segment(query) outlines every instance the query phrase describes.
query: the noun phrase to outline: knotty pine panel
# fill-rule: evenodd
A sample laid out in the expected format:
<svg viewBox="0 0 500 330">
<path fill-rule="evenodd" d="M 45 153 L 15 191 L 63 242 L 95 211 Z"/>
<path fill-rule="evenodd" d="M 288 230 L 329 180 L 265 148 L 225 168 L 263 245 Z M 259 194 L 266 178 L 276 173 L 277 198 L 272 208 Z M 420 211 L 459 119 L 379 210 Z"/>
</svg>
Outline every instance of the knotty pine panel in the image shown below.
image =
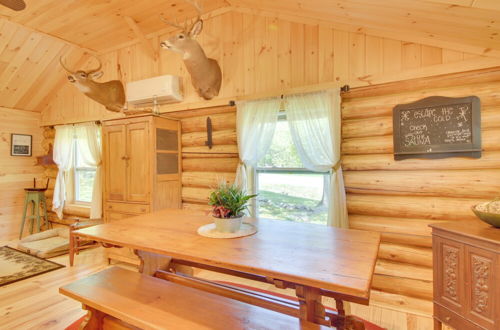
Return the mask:
<svg viewBox="0 0 500 330">
<path fill-rule="evenodd" d="M 206 19 L 199 41 L 208 56 L 217 60 L 223 72 L 223 79 L 220 95 L 210 102 L 223 103 L 238 96 L 249 95 L 274 91 L 278 94 L 280 90 L 327 82 L 336 82 L 353 86 L 369 85 L 384 79 L 395 80 L 422 73 L 418 70 L 426 69 L 425 75 L 464 70 L 465 65 L 457 65 L 465 60 L 472 67 L 489 64 L 482 58 L 440 49 L 357 33 L 338 30 L 323 26 L 236 11 L 231 11 Z M 103 62 L 104 75 L 100 80 L 122 79 L 125 83 L 158 75 L 171 74 L 181 76 L 184 88 L 184 102 L 180 105 L 160 107 L 162 112 L 182 109 L 183 105 L 187 108 L 210 106 L 195 93 L 181 55 L 158 48 L 158 43 L 170 36 L 169 32 L 150 40 L 159 53 L 157 62 L 151 59 L 139 43 L 108 52 L 100 56 Z M 87 120 L 115 118 L 121 116 L 105 110 L 103 106 L 85 97 L 65 80 L 61 80 L 49 99 L 43 103 L 43 124 L 56 124 Z M 96 64 L 94 59 L 87 57 L 79 62 L 81 67 L 90 67 Z"/>
<path fill-rule="evenodd" d="M 8 241 L 18 238 L 24 203 L 25 192 L 22 188 L 33 187 L 33 177 L 38 179 L 37 183 L 41 186 L 43 175 L 43 167 L 36 165 L 36 156 L 43 155 L 42 144 L 42 129 L 39 127 L 40 123 L 40 114 L 36 112 L 14 110 L 14 109 L 0 107 L 0 216 L 0 241 Z M 11 133 L 32 135 L 32 157 L 14 156 L 10 156 L 11 140 Z"/>
</svg>

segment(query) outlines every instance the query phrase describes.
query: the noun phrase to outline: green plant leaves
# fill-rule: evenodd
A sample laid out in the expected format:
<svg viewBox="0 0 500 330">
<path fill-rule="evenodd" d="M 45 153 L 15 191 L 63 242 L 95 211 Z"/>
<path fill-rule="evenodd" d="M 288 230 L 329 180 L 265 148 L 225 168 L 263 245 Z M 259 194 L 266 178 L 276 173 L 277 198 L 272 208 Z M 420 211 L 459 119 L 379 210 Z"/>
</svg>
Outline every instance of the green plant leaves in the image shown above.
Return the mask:
<svg viewBox="0 0 500 330">
<path fill-rule="evenodd" d="M 231 218 L 241 216 L 245 209 L 246 211 L 249 200 L 257 196 L 257 194 L 247 195 L 245 191 L 240 187 L 234 184 L 230 185 L 222 183 L 209 195 L 209 205 L 214 207 L 213 215 L 217 217 Z M 221 212 L 221 210 L 227 210 L 230 212 Z"/>
</svg>

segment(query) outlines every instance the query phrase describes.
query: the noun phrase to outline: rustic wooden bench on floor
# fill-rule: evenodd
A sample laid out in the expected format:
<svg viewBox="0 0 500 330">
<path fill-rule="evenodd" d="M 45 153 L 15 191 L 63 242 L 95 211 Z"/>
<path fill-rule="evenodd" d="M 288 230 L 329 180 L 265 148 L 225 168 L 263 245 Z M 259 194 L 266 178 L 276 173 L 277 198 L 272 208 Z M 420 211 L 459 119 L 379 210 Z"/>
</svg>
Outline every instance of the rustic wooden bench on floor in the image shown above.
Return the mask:
<svg viewBox="0 0 500 330">
<path fill-rule="evenodd" d="M 325 327 L 304 321 L 300 321 L 298 318 L 203 291 L 117 267 L 113 267 L 60 288 L 60 293 L 81 302 L 89 312 L 85 329 L 133 329 L 137 327 L 143 329 L 286 329 L 327 329 Z"/>
</svg>

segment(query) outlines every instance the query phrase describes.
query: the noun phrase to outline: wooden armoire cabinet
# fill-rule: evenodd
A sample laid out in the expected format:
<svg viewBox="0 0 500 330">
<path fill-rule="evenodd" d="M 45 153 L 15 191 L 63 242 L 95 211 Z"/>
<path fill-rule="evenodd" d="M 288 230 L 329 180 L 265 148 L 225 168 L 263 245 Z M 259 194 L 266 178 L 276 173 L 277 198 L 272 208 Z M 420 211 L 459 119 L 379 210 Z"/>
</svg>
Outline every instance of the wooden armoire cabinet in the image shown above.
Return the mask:
<svg viewBox="0 0 500 330">
<path fill-rule="evenodd" d="M 103 157 L 104 179 L 104 216 L 105 222 L 111 222 L 165 208 L 181 208 L 181 160 L 180 121 L 151 115 L 145 115 L 105 121 L 103 125 Z M 108 258 L 133 263 L 139 263 L 137 259 L 129 249 L 107 249 Z"/>
<path fill-rule="evenodd" d="M 434 311 L 435 329 L 441 329 L 441 324 L 444 323 L 456 329 L 500 329 L 500 230 L 478 220 L 468 221 L 449 222 L 432 225 L 434 280 Z"/>
</svg>

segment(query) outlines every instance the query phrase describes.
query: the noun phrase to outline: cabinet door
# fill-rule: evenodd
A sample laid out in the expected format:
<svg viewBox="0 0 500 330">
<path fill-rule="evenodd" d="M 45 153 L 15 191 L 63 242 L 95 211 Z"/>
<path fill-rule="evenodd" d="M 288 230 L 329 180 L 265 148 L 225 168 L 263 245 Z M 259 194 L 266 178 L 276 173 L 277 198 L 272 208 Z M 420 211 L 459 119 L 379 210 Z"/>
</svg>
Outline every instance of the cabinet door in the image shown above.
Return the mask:
<svg viewBox="0 0 500 330">
<path fill-rule="evenodd" d="M 434 264 L 434 294 L 435 300 L 451 310 L 463 315 L 465 307 L 465 286 L 464 269 L 465 265 L 464 254 L 464 245 L 460 243 L 435 236 L 433 236 Z"/>
<path fill-rule="evenodd" d="M 127 181 L 127 193 L 126 200 L 130 202 L 149 202 L 149 196 L 151 181 L 150 172 L 150 156 L 151 158 L 149 147 L 149 124 L 146 122 L 127 124 Z"/>
<path fill-rule="evenodd" d="M 496 257 L 495 253 L 474 247 L 470 246 L 466 246 L 465 252 L 466 260 L 466 279 L 468 284 L 467 289 L 467 312 L 466 317 L 477 324 L 487 329 L 495 329 L 495 305 L 499 297 L 496 296 L 498 282 L 495 278 L 496 264 Z"/>
<path fill-rule="evenodd" d="M 103 127 L 104 137 L 103 141 L 104 149 L 105 184 L 105 199 L 115 201 L 125 201 L 126 183 L 126 131 L 125 125 L 113 125 Z"/>
</svg>

